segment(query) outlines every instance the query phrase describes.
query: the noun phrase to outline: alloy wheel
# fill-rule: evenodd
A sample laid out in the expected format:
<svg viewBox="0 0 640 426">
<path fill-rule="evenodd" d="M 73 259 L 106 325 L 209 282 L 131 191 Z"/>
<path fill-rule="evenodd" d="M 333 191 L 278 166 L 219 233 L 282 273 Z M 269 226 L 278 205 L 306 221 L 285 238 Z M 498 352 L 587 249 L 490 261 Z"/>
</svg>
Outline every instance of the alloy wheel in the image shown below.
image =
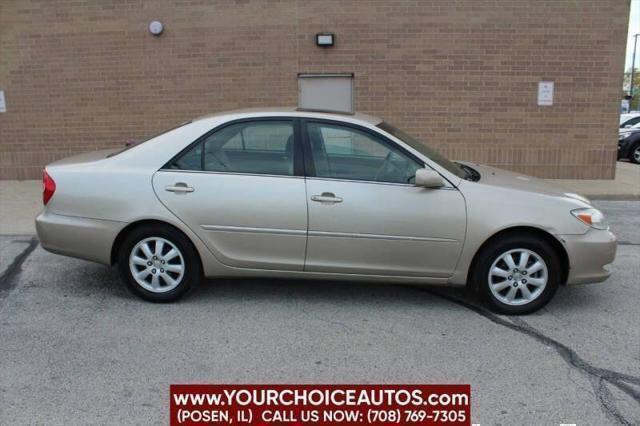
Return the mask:
<svg viewBox="0 0 640 426">
<path fill-rule="evenodd" d="M 548 278 L 548 268 L 541 256 L 531 250 L 520 248 L 507 251 L 499 256 L 490 267 L 488 277 L 490 290 L 495 298 L 506 305 L 517 306 L 528 304 L 539 297 L 547 286 Z"/>
<path fill-rule="evenodd" d="M 163 238 L 157 237 L 150 237 L 142 240 L 135 245 L 131 251 L 129 259 L 129 266 L 131 274 L 135 281 L 144 289 L 156 293 L 164 293 L 172 290 L 178 286 L 182 280 L 185 272 L 185 262 L 182 254 L 178 248 L 171 242 Z"/>
</svg>

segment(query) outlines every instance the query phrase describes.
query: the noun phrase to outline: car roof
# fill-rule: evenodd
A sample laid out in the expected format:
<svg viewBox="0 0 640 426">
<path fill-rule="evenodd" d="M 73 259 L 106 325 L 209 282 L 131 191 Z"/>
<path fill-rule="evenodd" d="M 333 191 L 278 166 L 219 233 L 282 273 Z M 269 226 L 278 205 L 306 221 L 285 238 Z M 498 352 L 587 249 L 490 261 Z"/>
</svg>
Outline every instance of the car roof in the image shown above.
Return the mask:
<svg viewBox="0 0 640 426">
<path fill-rule="evenodd" d="M 195 118 L 194 121 L 225 118 L 234 119 L 268 116 L 286 116 L 331 119 L 342 121 L 357 122 L 364 122 L 373 125 L 377 125 L 384 121 L 377 117 L 361 113 L 352 113 L 306 109 L 291 107 L 271 107 L 269 108 L 250 108 L 219 112 Z"/>
</svg>

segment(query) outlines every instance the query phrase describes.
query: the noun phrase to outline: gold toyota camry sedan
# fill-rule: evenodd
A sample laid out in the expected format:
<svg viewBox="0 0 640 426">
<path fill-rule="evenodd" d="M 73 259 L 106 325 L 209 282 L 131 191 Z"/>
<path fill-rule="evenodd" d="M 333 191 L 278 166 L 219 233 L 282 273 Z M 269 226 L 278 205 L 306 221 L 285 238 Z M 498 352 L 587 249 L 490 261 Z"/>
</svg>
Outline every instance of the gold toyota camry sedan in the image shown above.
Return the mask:
<svg viewBox="0 0 640 426">
<path fill-rule="evenodd" d="M 347 115 L 284 108 L 234 111 L 199 118 L 125 149 L 92 152 L 52 163 L 43 171 L 44 208 L 35 221 L 42 246 L 52 252 L 117 266 L 126 285 L 140 297 L 157 303 L 176 300 L 205 278 L 234 277 L 268 277 L 330 279 L 353 281 L 466 285 L 478 291 L 492 308 L 505 314 L 524 314 L 537 310 L 550 301 L 559 286 L 605 281 L 616 253 L 616 241 L 602 213 L 581 196 L 563 191 L 538 179 L 477 164 L 451 161 L 387 122 L 362 114 Z"/>
</svg>

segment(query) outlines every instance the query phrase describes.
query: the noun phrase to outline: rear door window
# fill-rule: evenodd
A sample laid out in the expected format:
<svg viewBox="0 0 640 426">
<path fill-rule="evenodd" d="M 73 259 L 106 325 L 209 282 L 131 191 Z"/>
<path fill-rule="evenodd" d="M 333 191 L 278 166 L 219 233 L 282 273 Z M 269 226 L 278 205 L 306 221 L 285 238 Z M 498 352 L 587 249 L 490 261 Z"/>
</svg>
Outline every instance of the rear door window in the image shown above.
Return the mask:
<svg viewBox="0 0 640 426">
<path fill-rule="evenodd" d="M 192 147 L 173 162 L 170 168 L 185 170 L 199 170 L 215 172 L 244 173 L 292 176 L 294 172 L 294 129 L 293 122 L 289 120 L 260 120 L 233 124 L 220 129 Z"/>
</svg>

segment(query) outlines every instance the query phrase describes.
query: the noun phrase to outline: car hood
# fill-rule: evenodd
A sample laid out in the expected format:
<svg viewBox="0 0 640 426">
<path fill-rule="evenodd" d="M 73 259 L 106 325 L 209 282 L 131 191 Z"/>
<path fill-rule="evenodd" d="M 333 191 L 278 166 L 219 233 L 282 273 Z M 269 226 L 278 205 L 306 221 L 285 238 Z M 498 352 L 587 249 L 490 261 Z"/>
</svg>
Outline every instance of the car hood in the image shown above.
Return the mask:
<svg viewBox="0 0 640 426">
<path fill-rule="evenodd" d="M 541 179 L 519 173 L 512 172 L 489 166 L 465 162 L 459 162 L 465 164 L 479 172 L 481 176 L 479 183 L 486 185 L 522 191 L 531 192 L 551 196 L 571 198 L 591 204 L 590 201 L 586 198 L 577 194 L 572 193 L 564 188 Z"/>
</svg>

